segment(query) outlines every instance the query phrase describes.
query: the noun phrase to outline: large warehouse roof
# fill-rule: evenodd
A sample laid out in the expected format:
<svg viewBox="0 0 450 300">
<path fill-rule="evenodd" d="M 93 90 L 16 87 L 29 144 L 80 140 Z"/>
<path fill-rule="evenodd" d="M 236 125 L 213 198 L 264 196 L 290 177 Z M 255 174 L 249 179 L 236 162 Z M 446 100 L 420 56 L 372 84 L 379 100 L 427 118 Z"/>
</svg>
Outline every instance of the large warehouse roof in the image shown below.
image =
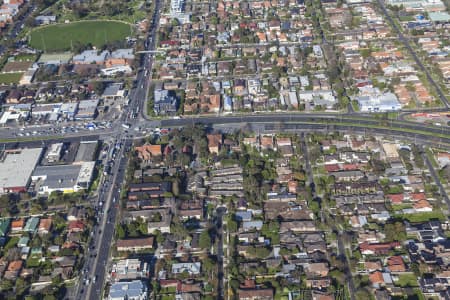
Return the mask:
<svg viewBox="0 0 450 300">
<path fill-rule="evenodd" d="M 38 162 L 42 153 L 42 148 L 32 148 L 28 149 L 23 149 L 9 150 L 4 152 L 2 156 L 2 160 L 0 162 L 0 188 L 3 190 L 7 190 L 8 188 L 21 187 L 26 187 L 29 181 L 30 177 Z"/>
<path fill-rule="evenodd" d="M 37 180 L 35 179 L 38 178 L 44 179 L 45 183 L 43 184 L 49 188 L 49 189 L 54 190 L 71 188 L 75 186 L 80 172 L 81 166 L 79 165 L 56 165 L 54 166 L 41 166 L 37 167 L 33 174 L 33 180 Z"/>
</svg>

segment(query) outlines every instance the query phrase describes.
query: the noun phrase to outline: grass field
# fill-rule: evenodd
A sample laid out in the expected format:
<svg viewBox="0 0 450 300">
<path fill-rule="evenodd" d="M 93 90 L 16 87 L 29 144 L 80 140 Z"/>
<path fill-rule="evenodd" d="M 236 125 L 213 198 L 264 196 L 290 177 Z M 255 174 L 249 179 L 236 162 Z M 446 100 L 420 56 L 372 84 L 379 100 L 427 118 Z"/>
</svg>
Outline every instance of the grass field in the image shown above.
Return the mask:
<svg viewBox="0 0 450 300">
<path fill-rule="evenodd" d="M 433 211 L 431 212 L 424 212 L 412 214 L 407 214 L 403 215 L 403 218 L 412 223 L 419 223 L 428 221 L 432 219 L 438 219 L 442 221 L 446 219 L 445 215 L 440 211 Z"/>
<path fill-rule="evenodd" d="M 48 52 L 71 50 L 72 46 L 78 44 L 87 45 L 89 43 L 99 48 L 109 42 L 120 41 L 131 35 L 131 26 L 125 23 L 114 21 L 82 21 L 72 23 L 51 25 L 39 28 L 31 32 L 29 42 L 31 47 Z"/>
<path fill-rule="evenodd" d="M 395 285 L 403 287 L 417 287 L 418 285 L 417 279 L 415 275 L 413 274 L 402 274 L 400 275 L 399 276 L 399 280 L 395 282 Z"/>
<path fill-rule="evenodd" d="M 0 84 L 8 84 L 19 83 L 20 80 L 23 74 L 24 73 L 3 73 L 5 74 L 0 74 Z"/>
</svg>

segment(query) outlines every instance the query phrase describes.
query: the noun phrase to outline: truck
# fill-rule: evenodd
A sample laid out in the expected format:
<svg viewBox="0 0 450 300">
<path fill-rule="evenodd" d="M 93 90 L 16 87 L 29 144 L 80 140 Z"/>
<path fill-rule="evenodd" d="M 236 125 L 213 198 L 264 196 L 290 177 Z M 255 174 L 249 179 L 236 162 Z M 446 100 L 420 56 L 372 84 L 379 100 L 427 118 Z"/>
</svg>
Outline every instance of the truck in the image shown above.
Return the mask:
<svg viewBox="0 0 450 300">
<path fill-rule="evenodd" d="M 113 157 L 116 149 L 113 147 L 111 147 L 109 152 L 109 156 L 110 158 Z"/>
</svg>

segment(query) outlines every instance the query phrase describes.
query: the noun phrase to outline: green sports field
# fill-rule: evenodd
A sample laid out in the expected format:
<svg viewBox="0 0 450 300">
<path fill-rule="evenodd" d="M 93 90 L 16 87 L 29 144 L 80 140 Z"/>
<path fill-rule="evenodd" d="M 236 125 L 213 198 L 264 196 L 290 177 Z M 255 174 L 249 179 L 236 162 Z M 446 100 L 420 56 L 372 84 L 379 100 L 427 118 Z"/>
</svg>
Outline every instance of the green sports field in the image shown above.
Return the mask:
<svg viewBox="0 0 450 300">
<path fill-rule="evenodd" d="M 67 50 L 71 50 L 72 46 L 78 44 L 86 45 L 90 43 L 94 46 L 101 47 L 107 43 L 117 41 L 122 41 L 126 37 L 131 35 L 131 29 L 130 25 L 122 22 L 112 21 L 83 21 L 64 24 L 50 25 L 33 30 L 30 35 L 29 42 L 31 47 L 48 52 Z"/>
</svg>

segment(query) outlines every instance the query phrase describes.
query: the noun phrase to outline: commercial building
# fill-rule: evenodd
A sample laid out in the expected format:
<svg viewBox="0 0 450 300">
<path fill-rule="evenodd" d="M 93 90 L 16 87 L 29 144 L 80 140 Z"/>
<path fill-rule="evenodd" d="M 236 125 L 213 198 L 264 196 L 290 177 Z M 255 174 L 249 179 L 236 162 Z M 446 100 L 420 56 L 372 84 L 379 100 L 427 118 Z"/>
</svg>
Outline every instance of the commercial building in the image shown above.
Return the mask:
<svg viewBox="0 0 450 300">
<path fill-rule="evenodd" d="M 116 281 L 127 280 L 131 280 L 148 277 L 149 268 L 149 264 L 139 259 L 123 259 L 116 262 L 113 266 L 111 275 Z"/>
<path fill-rule="evenodd" d="M 450 22 L 450 14 L 447 12 L 429 12 L 429 16 L 430 20 L 434 23 L 442 24 L 446 24 Z"/>
<path fill-rule="evenodd" d="M 167 114 L 174 113 L 177 111 L 177 99 L 173 93 L 172 91 L 157 89 L 154 93 L 154 112 L 158 115 L 163 115 Z"/>
<path fill-rule="evenodd" d="M 72 60 L 74 64 L 103 64 L 105 61 L 110 55 L 109 51 L 105 50 L 101 52 L 99 52 L 96 50 L 86 50 L 81 53 L 81 54 L 73 56 Z"/>
<path fill-rule="evenodd" d="M 377 112 L 396 111 L 401 109 L 401 105 L 396 95 L 392 93 L 386 93 L 382 94 L 378 94 L 363 96 L 359 96 L 357 99 L 361 112 Z"/>
<path fill-rule="evenodd" d="M 185 0 L 171 0 L 170 10 L 170 14 L 172 18 L 176 18 L 181 24 L 188 23 L 190 19 L 190 14 L 186 13 L 185 12 Z"/>
<path fill-rule="evenodd" d="M 31 113 L 33 117 L 44 117 L 48 115 L 54 114 L 58 115 L 59 114 L 61 109 L 62 103 L 53 103 L 49 104 L 38 104 L 33 107 L 32 106 L 32 111 Z"/>
<path fill-rule="evenodd" d="M 98 99 L 93 99 L 89 100 L 83 100 L 79 102 L 78 109 L 75 118 L 78 119 L 93 119 L 96 117 L 97 113 L 97 108 L 99 101 Z"/>
<path fill-rule="evenodd" d="M 3 151 L 0 155 L 0 194 L 11 192 L 22 192 L 27 190 L 30 182 L 30 177 L 38 162 L 42 154 L 42 148 L 31 148 L 29 149 L 19 149 Z"/>
<path fill-rule="evenodd" d="M 36 183 L 36 187 L 38 187 L 38 193 L 43 194 L 49 194 L 55 191 L 67 193 L 77 192 L 77 191 L 88 188 L 92 179 L 93 171 L 95 166 L 95 162 L 84 162 L 80 164 L 68 165 L 40 166 L 36 168 L 32 175 L 32 180 Z"/>
<path fill-rule="evenodd" d="M 113 76 L 119 73 L 129 74 L 132 73 L 132 68 L 128 65 L 117 65 L 110 67 L 102 69 L 101 68 L 101 73 L 106 76 Z"/>
<path fill-rule="evenodd" d="M 148 299 L 148 289 L 144 282 L 140 280 L 135 280 L 130 282 L 118 282 L 111 285 L 109 295 L 107 299 L 110 300 L 144 300 Z"/>
<path fill-rule="evenodd" d="M 47 153 L 46 158 L 48 163 L 52 163 L 57 162 L 60 160 L 62 152 L 63 147 L 63 143 L 55 143 L 50 146 L 50 148 Z"/>
<path fill-rule="evenodd" d="M 77 112 L 78 108 L 78 102 L 69 102 L 67 103 L 63 103 L 61 106 L 60 111 L 63 115 L 65 117 L 70 120 L 73 120 Z"/>
<path fill-rule="evenodd" d="M 87 162 L 94 161 L 98 142 L 96 141 L 81 141 L 79 146 L 75 157 L 74 164 L 79 164 L 83 162 Z"/>
</svg>

